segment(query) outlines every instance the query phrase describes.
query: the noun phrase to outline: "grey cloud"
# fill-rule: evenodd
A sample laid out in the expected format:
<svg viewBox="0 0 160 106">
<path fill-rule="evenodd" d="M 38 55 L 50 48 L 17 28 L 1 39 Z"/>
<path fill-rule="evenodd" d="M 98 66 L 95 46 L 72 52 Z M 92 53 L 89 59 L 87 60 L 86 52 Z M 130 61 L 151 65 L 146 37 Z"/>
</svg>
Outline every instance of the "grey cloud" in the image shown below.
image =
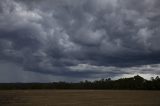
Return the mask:
<svg viewBox="0 0 160 106">
<path fill-rule="evenodd" d="M 113 70 L 109 73 L 104 73 L 100 71 L 92 71 L 86 70 L 82 72 L 77 72 L 70 69 L 69 67 L 73 67 L 82 64 L 89 64 L 97 67 L 101 66 L 108 67 L 112 66 L 117 68 L 116 70 L 121 70 L 118 68 L 139 66 L 150 64 L 159 64 L 160 60 L 160 49 L 159 45 L 160 37 L 159 33 L 160 23 L 159 0 L 140 0 L 142 1 L 134 0 L 126 0 L 128 1 L 120 0 L 87 0 L 83 1 L 69 0 L 35 0 L 31 1 L 25 0 L 11 0 L 13 1 L 3 0 L 0 3 L 0 59 L 18 64 L 26 71 L 30 71 L 61 76 L 76 77 L 91 77 L 98 74 L 105 76 L 110 75 L 114 77 L 115 73 L 122 74 L 126 74 L 121 71 L 117 71 Z M 133 73 L 129 71 L 126 73 Z"/>
</svg>

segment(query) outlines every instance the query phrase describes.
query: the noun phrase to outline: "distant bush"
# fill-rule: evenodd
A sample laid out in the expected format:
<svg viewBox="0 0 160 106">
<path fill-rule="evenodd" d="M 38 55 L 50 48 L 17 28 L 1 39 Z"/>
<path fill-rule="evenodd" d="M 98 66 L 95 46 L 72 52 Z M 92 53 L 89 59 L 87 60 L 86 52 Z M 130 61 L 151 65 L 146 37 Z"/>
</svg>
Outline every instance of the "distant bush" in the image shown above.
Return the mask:
<svg viewBox="0 0 160 106">
<path fill-rule="evenodd" d="M 3 90 L 9 89 L 7 90 L 18 89 L 107 89 L 105 90 L 110 89 L 132 90 L 160 90 L 160 78 L 158 76 L 155 78 L 152 77 L 151 80 L 147 80 L 142 77 L 138 75 L 130 78 L 123 78 L 116 80 L 111 80 L 111 78 L 98 80 L 94 81 L 83 81 L 75 83 L 63 82 L 44 83 L 0 83 L 0 88 L 1 90 L 5 89 Z"/>
</svg>

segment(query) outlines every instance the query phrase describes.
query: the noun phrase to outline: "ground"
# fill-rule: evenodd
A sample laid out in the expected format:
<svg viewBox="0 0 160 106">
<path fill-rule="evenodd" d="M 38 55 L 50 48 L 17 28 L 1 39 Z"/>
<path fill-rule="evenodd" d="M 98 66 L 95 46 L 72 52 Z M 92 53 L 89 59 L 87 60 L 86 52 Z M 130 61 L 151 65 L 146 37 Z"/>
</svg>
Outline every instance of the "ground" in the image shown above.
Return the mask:
<svg viewBox="0 0 160 106">
<path fill-rule="evenodd" d="M 160 106 L 160 91 L 141 91 L 113 90 L 1 90 L 0 93 L 0 106 Z"/>
</svg>

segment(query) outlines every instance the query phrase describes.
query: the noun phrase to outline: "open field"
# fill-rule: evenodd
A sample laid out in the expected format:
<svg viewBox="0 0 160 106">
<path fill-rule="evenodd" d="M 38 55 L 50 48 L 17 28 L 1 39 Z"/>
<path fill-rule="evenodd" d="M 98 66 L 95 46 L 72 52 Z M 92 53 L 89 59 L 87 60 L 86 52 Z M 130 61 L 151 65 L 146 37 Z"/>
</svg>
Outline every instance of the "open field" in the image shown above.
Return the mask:
<svg viewBox="0 0 160 106">
<path fill-rule="evenodd" d="M 130 91 L 106 90 L 107 91 L 103 90 L 1 90 L 0 93 L 0 106 L 160 106 L 160 91 Z"/>
</svg>

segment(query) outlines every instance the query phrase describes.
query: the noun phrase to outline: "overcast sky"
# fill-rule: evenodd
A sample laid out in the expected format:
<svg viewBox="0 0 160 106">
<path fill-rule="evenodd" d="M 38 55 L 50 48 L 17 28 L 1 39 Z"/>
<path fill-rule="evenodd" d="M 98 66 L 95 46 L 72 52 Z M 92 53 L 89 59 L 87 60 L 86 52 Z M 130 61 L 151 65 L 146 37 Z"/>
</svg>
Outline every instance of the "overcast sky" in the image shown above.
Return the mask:
<svg viewBox="0 0 160 106">
<path fill-rule="evenodd" d="M 93 80 L 101 78 L 106 78 L 110 77 L 114 79 L 122 77 L 127 77 L 139 74 L 148 79 L 152 76 L 160 75 L 160 0 L 0 0 L 0 82 L 40 82 L 63 81 L 68 81 Z"/>
</svg>

